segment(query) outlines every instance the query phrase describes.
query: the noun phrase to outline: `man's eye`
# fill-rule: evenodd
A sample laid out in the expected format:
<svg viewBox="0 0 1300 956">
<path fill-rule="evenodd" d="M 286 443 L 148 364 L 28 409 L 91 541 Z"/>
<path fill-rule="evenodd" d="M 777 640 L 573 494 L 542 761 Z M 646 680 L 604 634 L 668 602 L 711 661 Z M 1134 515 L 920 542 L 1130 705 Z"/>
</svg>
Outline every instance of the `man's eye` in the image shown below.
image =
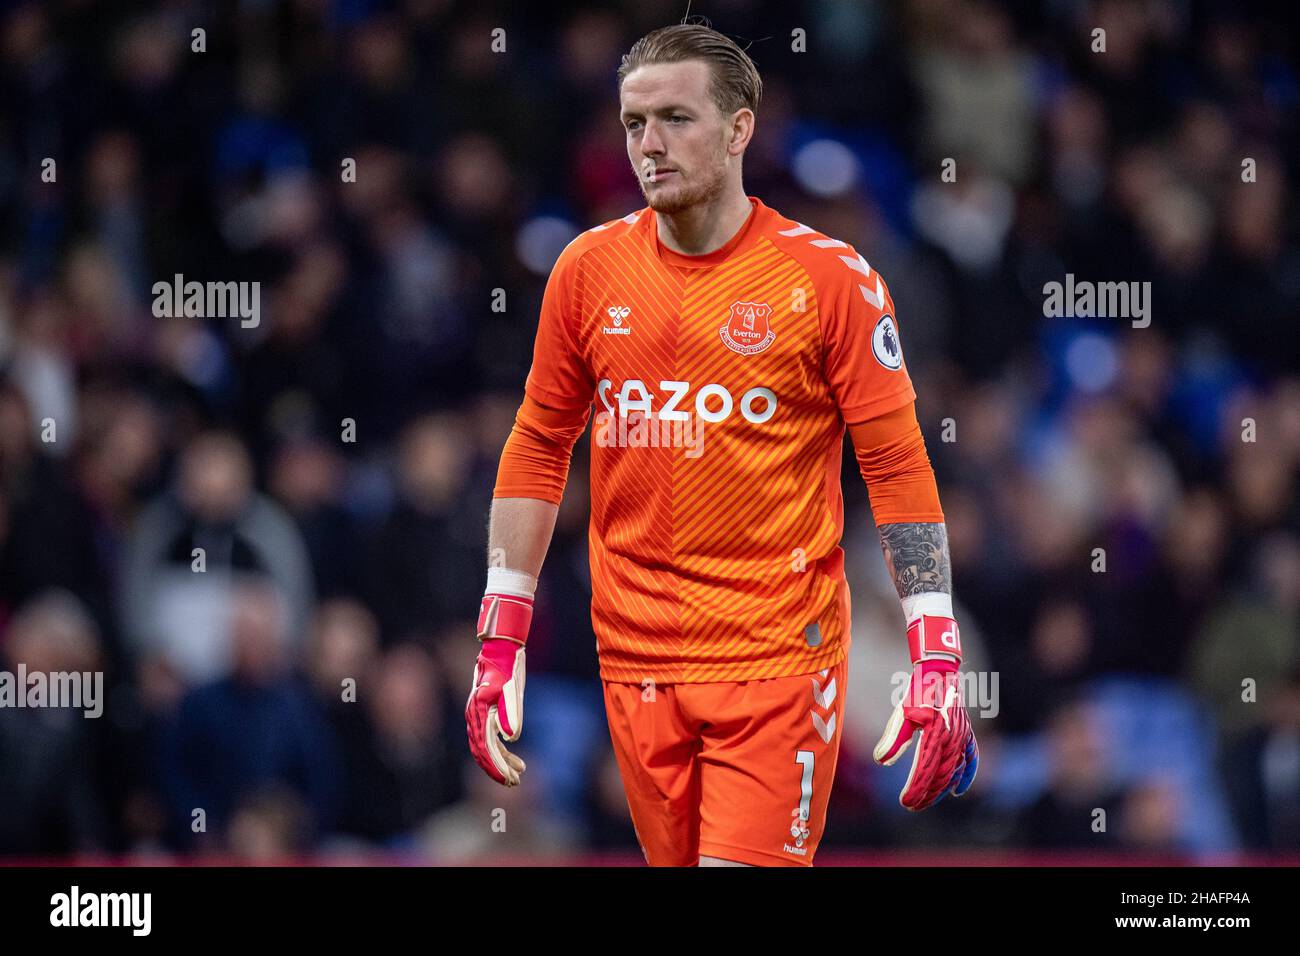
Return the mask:
<svg viewBox="0 0 1300 956">
<path fill-rule="evenodd" d="M 628 131 L 633 131 L 639 127 L 639 122 L 634 120 L 629 122 L 625 125 Z"/>
<path fill-rule="evenodd" d="M 688 118 L 684 116 L 680 115 L 673 115 L 669 118 L 671 122 L 685 122 Z"/>
</svg>

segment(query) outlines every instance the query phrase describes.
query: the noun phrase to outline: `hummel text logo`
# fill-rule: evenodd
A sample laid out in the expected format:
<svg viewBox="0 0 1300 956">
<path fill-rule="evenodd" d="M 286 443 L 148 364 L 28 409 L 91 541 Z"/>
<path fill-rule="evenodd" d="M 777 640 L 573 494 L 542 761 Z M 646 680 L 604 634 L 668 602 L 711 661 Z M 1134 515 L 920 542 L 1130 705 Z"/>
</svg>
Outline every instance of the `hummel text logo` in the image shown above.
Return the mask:
<svg viewBox="0 0 1300 956">
<path fill-rule="evenodd" d="M 603 333 L 609 335 L 627 335 L 631 334 L 631 328 L 623 326 L 623 321 L 630 316 L 631 308 L 624 306 L 612 306 L 605 310 L 612 321 L 613 325 L 603 327 Z"/>
</svg>

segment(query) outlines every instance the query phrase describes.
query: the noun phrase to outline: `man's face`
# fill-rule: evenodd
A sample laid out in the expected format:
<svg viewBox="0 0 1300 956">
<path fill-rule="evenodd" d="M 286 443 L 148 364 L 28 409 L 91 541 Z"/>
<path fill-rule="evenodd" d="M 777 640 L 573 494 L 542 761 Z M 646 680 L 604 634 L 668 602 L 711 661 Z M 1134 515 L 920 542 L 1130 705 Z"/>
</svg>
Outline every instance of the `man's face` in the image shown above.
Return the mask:
<svg viewBox="0 0 1300 956">
<path fill-rule="evenodd" d="M 704 61 L 677 62 L 639 66 L 624 78 L 620 94 L 621 120 L 625 130 L 629 157 L 648 205 L 658 213 L 671 214 L 711 201 L 723 192 L 730 165 L 729 143 L 733 138 L 732 117 L 723 115 L 709 94 L 710 68 Z"/>
</svg>

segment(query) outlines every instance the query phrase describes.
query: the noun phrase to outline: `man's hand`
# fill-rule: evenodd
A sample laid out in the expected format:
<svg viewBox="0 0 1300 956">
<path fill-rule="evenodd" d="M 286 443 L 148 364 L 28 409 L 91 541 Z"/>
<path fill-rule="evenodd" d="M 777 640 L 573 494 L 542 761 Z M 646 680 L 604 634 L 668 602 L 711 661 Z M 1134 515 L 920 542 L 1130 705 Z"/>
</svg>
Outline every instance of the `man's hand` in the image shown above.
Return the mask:
<svg viewBox="0 0 1300 956">
<path fill-rule="evenodd" d="M 489 590 L 482 600 L 477 631 L 482 645 L 476 661 L 465 713 L 470 751 L 477 763 L 496 781 L 507 786 L 518 785 L 525 762 L 504 748 L 503 741 L 516 741 L 522 732 L 525 677 L 525 643 L 533 609 L 532 587 L 536 582 L 525 575 L 506 571 L 506 587 L 494 586 L 493 573 L 489 573 Z"/>
<path fill-rule="evenodd" d="M 963 702 L 959 680 L 960 640 L 956 622 L 950 618 L 923 615 L 909 625 L 908 640 L 914 667 L 904 699 L 897 705 L 872 755 L 881 765 L 892 765 L 907 749 L 915 732 L 920 731 L 910 774 L 900 794 L 900 804 L 910 810 L 921 811 L 943 800 L 948 795 L 960 796 L 971 786 L 978 768 L 978 746 Z"/>
<path fill-rule="evenodd" d="M 497 782 L 510 786 L 517 785 L 525 768 L 524 760 L 505 750 L 501 740 L 512 741 L 519 739 L 522 728 L 525 675 L 525 657 L 524 646 L 508 639 L 489 639 L 484 641 L 475 666 L 473 682 L 466 709 L 466 719 L 470 750 L 476 761 Z"/>
</svg>

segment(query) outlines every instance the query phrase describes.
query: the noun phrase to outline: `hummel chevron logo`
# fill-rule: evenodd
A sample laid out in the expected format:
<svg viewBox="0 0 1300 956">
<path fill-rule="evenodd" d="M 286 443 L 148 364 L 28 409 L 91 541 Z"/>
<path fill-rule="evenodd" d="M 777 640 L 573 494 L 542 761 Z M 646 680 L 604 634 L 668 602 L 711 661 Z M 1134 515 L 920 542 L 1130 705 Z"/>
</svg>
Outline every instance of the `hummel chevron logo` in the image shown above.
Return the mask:
<svg viewBox="0 0 1300 956">
<path fill-rule="evenodd" d="M 866 285 L 859 283 L 858 287 L 865 300 L 876 309 L 883 310 L 885 303 L 883 286 L 878 273 L 875 277 L 875 287 L 874 291 Z M 855 257 L 842 255 L 838 257 L 852 269 L 862 275 L 869 282 L 873 271 L 860 254 Z M 848 245 L 844 241 L 826 238 L 808 240 L 816 248 L 841 248 Z M 800 223 L 790 230 L 782 230 L 777 234 L 788 237 L 797 237 L 816 232 L 812 228 Z"/>
<path fill-rule="evenodd" d="M 830 710 L 837 696 L 837 688 L 836 681 L 833 677 L 825 686 L 819 685 L 817 679 L 810 677 L 812 684 L 812 693 L 816 705 L 826 710 Z M 834 712 L 830 713 L 828 718 L 824 718 L 814 710 L 810 708 L 810 716 L 815 729 L 824 742 L 829 743 L 835 731 L 836 717 Z M 824 678 L 829 673 L 829 669 L 818 672 Z"/>
<path fill-rule="evenodd" d="M 865 300 L 875 308 L 883 310 L 884 306 L 884 290 L 878 273 L 875 277 L 875 291 L 873 292 L 865 285 L 859 284 L 859 288 Z M 869 281 L 872 273 L 869 265 L 862 256 L 858 255 L 856 259 L 848 256 L 838 257 L 850 268 L 860 273 Z"/>
<path fill-rule="evenodd" d="M 811 712 L 811 716 L 813 724 L 819 735 L 825 743 L 829 743 L 835 731 L 836 716 L 833 712 L 828 719 L 824 721 L 816 712 Z"/>
<path fill-rule="evenodd" d="M 602 330 L 605 335 L 627 335 L 631 333 L 631 326 L 624 326 L 624 320 L 630 316 L 631 308 L 624 306 L 611 306 L 606 309 L 607 314 L 612 321 L 612 326 L 604 326 Z"/>
<path fill-rule="evenodd" d="M 837 692 L 836 682 L 833 678 L 825 687 L 819 687 L 815 679 L 811 679 L 813 684 L 813 697 L 818 706 L 829 710 L 835 699 Z"/>
<path fill-rule="evenodd" d="M 838 257 L 851 269 L 861 274 L 866 278 L 870 278 L 871 272 L 870 266 L 860 254 L 855 258 L 842 255 Z"/>
<path fill-rule="evenodd" d="M 876 276 L 876 287 L 874 292 L 868 289 L 865 285 L 859 284 L 859 289 L 865 300 L 870 304 L 877 309 L 883 310 L 884 306 L 884 293 L 880 277 Z"/>
</svg>

